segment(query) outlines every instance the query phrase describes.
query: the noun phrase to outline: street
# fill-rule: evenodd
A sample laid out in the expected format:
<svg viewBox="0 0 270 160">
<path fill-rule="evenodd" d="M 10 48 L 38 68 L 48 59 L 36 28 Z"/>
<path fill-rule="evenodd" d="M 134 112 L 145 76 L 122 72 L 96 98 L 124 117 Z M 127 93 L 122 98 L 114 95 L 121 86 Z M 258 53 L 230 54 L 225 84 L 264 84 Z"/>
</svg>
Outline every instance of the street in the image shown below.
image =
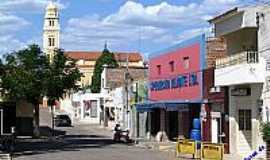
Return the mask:
<svg viewBox="0 0 270 160">
<path fill-rule="evenodd" d="M 73 160 L 106 160 L 136 160 L 140 159 L 155 160 L 166 160 L 173 159 L 173 156 L 166 152 L 158 152 L 136 147 L 132 145 L 122 144 L 118 144 L 114 143 L 111 139 L 111 131 L 101 128 L 97 125 L 83 124 L 74 124 L 74 127 L 65 127 L 57 128 L 55 129 L 64 133 L 65 131 L 65 135 L 60 138 L 56 140 L 40 139 L 25 139 L 21 142 L 17 144 L 16 149 L 15 159 L 18 160 Z"/>
</svg>

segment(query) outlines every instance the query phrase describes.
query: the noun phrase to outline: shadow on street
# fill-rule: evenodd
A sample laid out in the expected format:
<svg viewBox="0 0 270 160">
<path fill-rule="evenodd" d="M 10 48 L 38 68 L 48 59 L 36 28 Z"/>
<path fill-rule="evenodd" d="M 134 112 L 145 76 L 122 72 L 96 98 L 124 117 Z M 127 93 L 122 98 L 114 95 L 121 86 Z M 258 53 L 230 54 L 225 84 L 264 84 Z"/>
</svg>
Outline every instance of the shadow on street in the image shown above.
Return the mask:
<svg viewBox="0 0 270 160">
<path fill-rule="evenodd" d="M 109 138 L 104 136 L 98 135 L 92 134 L 94 135 L 65 135 L 66 133 L 65 131 L 59 130 L 54 130 L 55 135 L 57 135 L 56 138 L 52 138 L 30 139 L 18 139 L 16 145 L 14 155 L 15 157 L 22 156 L 41 154 L 52 153 L 56 152 L 69 151 L 80 151 L 81 149 L 102 148 L 110 145 L 115 143 Z M 48 127 L 42 127 L 41 129 L 43 136 L 47 136 L 52 134 L 52 129 Z"/>
</svg>

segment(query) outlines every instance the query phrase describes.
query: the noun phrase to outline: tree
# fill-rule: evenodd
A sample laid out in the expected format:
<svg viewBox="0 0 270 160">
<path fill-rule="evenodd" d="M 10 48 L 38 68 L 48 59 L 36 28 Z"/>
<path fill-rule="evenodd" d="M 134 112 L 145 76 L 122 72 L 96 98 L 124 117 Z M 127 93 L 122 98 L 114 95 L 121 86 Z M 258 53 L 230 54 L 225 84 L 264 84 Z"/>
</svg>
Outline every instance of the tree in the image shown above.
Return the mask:
<svg viewBox="0 0 270 160">
<path fill-rule="evenodd" d="M 48 99 L 48 104 L 50 105 L 54 105 L 55 101 L 57 101 L 61 98 L 63 98 L 64 94 L 69 92 L 72 88 L 72 90 L 76 90 L 78 89 L 78 85 L 76 85 L 76 82 L 79 81 L 82 75 L 76 67 L 76 64 L 74 60 L 65 56 L 63 50 L 58 50 L 50 64 L 48 72 L 46 72 L 45 82 L 46 84 L 46 96 Z"/>
<path fill-rule="evenodd" d="M 117 61 L 116 61 L 113 53 L 111 53 L 105 46 L 105 48 L 102 53 L 102 54 L 97 60 L 95 65 L 94 72 L 92 79 L 91 90 L 94 93 L 98 93 L 100 92 L 101 84 L 101 76 L 103 69 L 103 65 L 108 65 L 110 67 L 118 67 L 118 65 Z"/>
<path fill-rule="evenodd" d="M 270 122 L 265 122 L 263 123 L 262 121 L 261 126 L 261 130 L 263 138 L 264 142 L 265 140 L 266 146 L 266 155 L 267 159 L 270 158 L 270 151 L 269 153 L 270 149 Z"/>
<path fill-rule="evenodd" d="M 65 57 L 62 51 L 56 51 L 56 57 L 51 64 L 48 58 L 41 50 L 37 45 L 30 45 L 28 48 L 15 52 L 6 55 L 3 61 L 0 65 L 1 76 L 0 77 L 1 81 L 0 88 L 2 88 L 1 92 L 5 99 L 17 102 L 24 100 L 30 103 L 34 106 L 34 133 L 37 137 L 39 134 L 39 105 L 44 96 L 48 96 L 50 101 L 59 99 L 65 93 L 70 89 L 75 88 L 75 83 L 79 80 L 81 75 L 76 67 L 74 61 L 67 62 L 69 59 Z M 53 86 L 55 90 L 52 89 Z"/>
</svg>

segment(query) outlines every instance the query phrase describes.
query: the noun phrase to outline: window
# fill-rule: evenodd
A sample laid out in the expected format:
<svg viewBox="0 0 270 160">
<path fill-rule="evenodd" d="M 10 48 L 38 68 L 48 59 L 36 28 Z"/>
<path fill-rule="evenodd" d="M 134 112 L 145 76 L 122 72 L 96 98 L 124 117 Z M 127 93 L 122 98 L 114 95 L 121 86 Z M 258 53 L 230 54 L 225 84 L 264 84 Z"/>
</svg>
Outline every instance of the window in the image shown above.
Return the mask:
<svg viewBox="0 0 270 160">
<path fill-rule="evenodd" d="M 54 26 L 54 20 L 49 20 L 49 26 Z"/>
<path fill-rule="evenodd" d="M 183 60 L 183 65 L 184 69 L 188 69 L 190 64 L 189 65 L 190 61 L 189 63 L 189 57 L 184 57 Z"/>
<path fill-rule="evenodd" d="M 161 65 L 157 65 L 157 72 L 159 76 L 161 73 Z"/>
<path fill-rule="evenodd" d="M 266 70 L 269 71 L 270 71 L 270 59 L 267 59 L 266 62 Z"/>
<path fill-rule="evenodd" d="M 48 38 L 49 47 L 50 46 L 55 46 L 55 38 Z"/>
<path fill-rule="evenodd" d="M 169 63 L 171 72 L 174 72 L 174 61 L 170 61 Z"/>
<path fill-rule="evenodd" d="M 101 83 L 101 87 L 104 88 L 105 88 L 104 79 L 105 78 L 102 78 Z"/>
<path fill-rule="evenodd" d="M 251 110 L 239 110 L 239 118 L 238 116 L 239 120 L 239 130 L 251 130 Z"/>
</svg>

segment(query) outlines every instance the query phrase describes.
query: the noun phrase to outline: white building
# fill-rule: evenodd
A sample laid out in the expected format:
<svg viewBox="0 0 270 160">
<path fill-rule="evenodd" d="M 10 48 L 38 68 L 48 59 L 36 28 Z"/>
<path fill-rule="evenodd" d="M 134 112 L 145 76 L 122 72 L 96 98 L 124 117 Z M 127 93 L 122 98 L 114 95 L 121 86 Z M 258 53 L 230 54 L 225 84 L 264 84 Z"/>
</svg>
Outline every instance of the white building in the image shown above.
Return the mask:
<svg viewBox="0 0 270 160">
<path fill-rule="evenodd" d="M 256 7 L 236 8 L 230 10 L 225 13 L 214 18 L 208 21 L 214 25 L 215 36 L 224 38 L 227 44 L 227 57 L 216 60 L 215 79 L 215 86 L 228 87 L 229 101 L 229 128 L 230 132 L 229 141 L 229 147 L 230 153 L 243 158 L 249 156 L 254 151 L 258 150 L 259 146 L 264 145 L 264 143 L 260 134 L 260 121 L 266 119 L 266 110 L 267 106 L 270 106 L 269 96 L 267 96 L 268 92 L 268 83 L 267 81 L 269 72 L 267 69 L 266 62 L 270 54 L 270 6 L 254 6 Z M 260 153 L 257 157 L 261 157 L 265 156 L 264 153 Z"/>
<path fill-rule="evenodd" d="M 104 103 L 105 113 L 104 122 L 105 120 L 104 126 L 113 127 L 117 123 L 119 123 L 123 129 L 132 129 L 132 123 L 131 100 L 131 86 L 134 81 L 144 79 L 147 68 L 142 66 L 143 67 L 129 67 L 128 71 L 126 67 L 115 68 L 111 68 L 105 65 L 103 71 L 101 75 L 101 93 L 104 98 Z"/>
<path fill-rule="evenodd" d="M 74 93 L 71 99 L 72 103 L 72 107 L 73 111 L 69 111 L 73 114 L 75 120 L 82 122 L 94 124 L 100 124 L 104 113 L 103 114 L 102 107 L 102 97 L 100 94 L 90 93 L 76 93 L 75 95 Z M 66 106 L 65 109 L 67 108 Z"/>
<path fill-rule="evenodd" d="M 60 28 L 59 17 L 59 13 L 58 8 L 56 4 L 52 2 L 49 2 L 48 6 L 47 6 L 45 15 L 44 19 L 43 34 L 43 50 L 50 58 L 50 59 L 52 58 L 54 54 L 54 50 L 60 48 Z"/>
</svg>

